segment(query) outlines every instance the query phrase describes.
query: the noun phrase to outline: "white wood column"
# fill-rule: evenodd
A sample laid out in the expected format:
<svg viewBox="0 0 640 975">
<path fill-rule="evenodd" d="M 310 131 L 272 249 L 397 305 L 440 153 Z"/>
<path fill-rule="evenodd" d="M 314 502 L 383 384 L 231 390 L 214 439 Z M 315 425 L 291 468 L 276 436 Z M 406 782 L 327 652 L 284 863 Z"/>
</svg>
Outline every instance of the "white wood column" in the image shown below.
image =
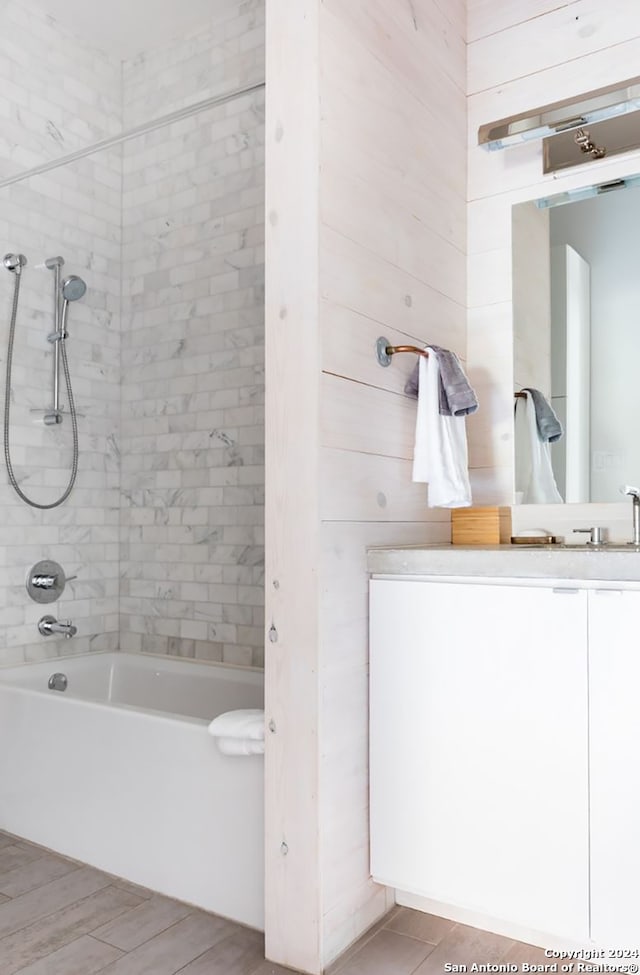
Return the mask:
<svg viewBox="0 0 640 975">
<path fill-rule="evenodd" d="M 380 367 L 374 354 L 377 336 L 386 335 L 393 344 L 434 342 L 464 355 L 466 278 L 465 51 L 462 4 L 425 0 L 267 0 L 266 244 L 267 552 L 266 581 L 267 628 L 275 628 L 266 644 L 267 718 L 277 725 L 267 742 L 266 898 L 267 954 L 272 961 L 314 973 L 325 967 L 390 907 L 393 892 L 372 882 L 369 870 L 367 545 L 450 539 L 449 511 L 428 509 L 426 487 L 411 481 L 416 402 L 404 395 L 404 383 L 416 359 L 399 355 L 388 370 Z"/>
<path fill-rule="evenodd" d="M 320 972 L 320 879 L 318 781 L 318 436 L 319 377 L 318 314 L 318 127 L 318 0 L 270 0 L 267 6 L 266 231 L 266 625 L 266 720 L 276 731 L 266 731 L 266 955 L 276 962 L 311 973 Z"/>
</svg>

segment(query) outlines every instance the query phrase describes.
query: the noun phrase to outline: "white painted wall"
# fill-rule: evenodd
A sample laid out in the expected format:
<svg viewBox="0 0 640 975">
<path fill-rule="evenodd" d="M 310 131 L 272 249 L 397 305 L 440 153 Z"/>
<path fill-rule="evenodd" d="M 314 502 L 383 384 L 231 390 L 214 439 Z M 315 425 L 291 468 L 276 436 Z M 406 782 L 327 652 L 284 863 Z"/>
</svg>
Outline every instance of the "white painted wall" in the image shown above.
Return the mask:
<svg viewBox="0 0 640 975">
<path fill-rule="evenodd" d="M 526 386 L 540 389 L 548 397 L 551 391 L 550 299 L 549 210 L 541 209 L 531 203 L 513 207 L 513 237 L 514 377 L 515 389 Z"/>
<path fill-rule="evenodd" d="M 477 146 L 478 125 L 635 76 L 640 52 L 640 10 L 634 0 L 614 0 L 605 6 L 594 0 L 580 0 L 561 6 L 551 2 L 468 0 L 469 212 L 469 276 L 468 365 L 483 407 L 468 423 L 474 497 L 481 503 L 511 503 L 513 496 L 513 433 L 512 410 L 513 381 L 511 267 L 511 206 L 516 203 L 640 171 L 640 152 L 585 164 L 561 175 L 542 177 L 542 145 L 534 143 L 491 154 Z M 589 506 L 578 506 L 573 512 L 573 525 L 597 523 L 602 512 Z M 537 511 L 553 528 L 555 512 Z M 619 506 L 621 519 L 625 517 L 627 506 Z M 566 523 L 566 512 L 558 523 Z"/>
<path fill-rule="evenodd" d="M 638 231 L 640 224 L 640 191 L 630 188 L 553 209 L 550 215 L 552 245 L 570 244 L 591 266 L 591 498 L 595 501 L 619 501 L 619 486 L 624 483 L 637 484 L 640 477 L 640 442 L 637 435 L 637 418 L 633 407 L 640 357 L 640 278 L 637 265 Z"/>
</svg>

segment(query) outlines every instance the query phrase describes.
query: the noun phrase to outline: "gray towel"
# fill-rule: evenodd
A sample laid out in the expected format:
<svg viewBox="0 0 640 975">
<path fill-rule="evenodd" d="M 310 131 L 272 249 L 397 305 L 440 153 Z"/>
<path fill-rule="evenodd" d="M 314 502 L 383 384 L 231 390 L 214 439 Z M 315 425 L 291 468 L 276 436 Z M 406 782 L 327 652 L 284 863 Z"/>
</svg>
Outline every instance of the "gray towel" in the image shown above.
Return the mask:
<svg viewBox="0 0 640 975">
<path fill-rule="evenodd" d="M 563 435 L 563 428 L 557 416 L 549 403 L 543 394 L 538 390 L 534 388 L 523 388 L 522 391 L 531 395 L 534 407 L 539 438 L 543 442 L 557 442 Z"/>
<path fill-rule="evenodd" d="M 437 358 L 440 371 L 439 384 L 439 414 L 449 416 L 462 416 L 474 413 L 478 408 L 478 403 L 476 395 L 459 363 L 457 356 L 451 351 L 432 345 L 428 347 L 433 351 Z M 417 397 L 419 382 L 419 365 L 417 361 L 414 369 L 408 378 L 404 388 L 405 393 Z"/>
</svg>

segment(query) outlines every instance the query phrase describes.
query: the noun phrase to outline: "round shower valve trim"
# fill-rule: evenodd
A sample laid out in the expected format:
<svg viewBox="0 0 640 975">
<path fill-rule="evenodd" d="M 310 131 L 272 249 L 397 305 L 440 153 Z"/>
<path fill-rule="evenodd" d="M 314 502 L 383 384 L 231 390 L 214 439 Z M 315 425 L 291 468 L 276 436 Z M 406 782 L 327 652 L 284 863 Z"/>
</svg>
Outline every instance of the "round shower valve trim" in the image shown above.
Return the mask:
<svg viewBox="0 0 640 975">
<path fill-rule="evenodd" d="M 26 586 L 29 596 L 38 603 L 50 603 L 56 601 L 64 591 L 66 580 L 64 571 L 58 563 L 52 560 L 42 560 L 34 565 L 28 573 Z"/>
</svg>

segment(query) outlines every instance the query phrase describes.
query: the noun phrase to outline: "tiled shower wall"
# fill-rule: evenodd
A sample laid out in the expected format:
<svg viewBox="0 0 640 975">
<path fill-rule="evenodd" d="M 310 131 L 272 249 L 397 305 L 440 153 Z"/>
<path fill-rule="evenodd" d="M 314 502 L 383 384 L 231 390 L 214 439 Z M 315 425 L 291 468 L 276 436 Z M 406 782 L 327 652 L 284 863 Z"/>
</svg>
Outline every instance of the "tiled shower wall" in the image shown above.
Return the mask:
<svg viewBox="0 0 640 975">
<path fill-rule="evenodd" d="M 24 277 L 15 364 L 11 436 L 14 464 L 26 490 L 44 502 L 62 493 L 71 461 L 70 424 L 45 429 L 32 409 L 49 406 L 51 359 L 49 343 L 52 275 L 32 268 L 46 257 L 62 252 L 68 273 L 80 273 L 90 286 L 85 299 L 71 306 L 68 349 L 80 420 L 80 473 L 72 497 L 60 508 L 41 513 L 24 505 L 0 477 L 0 507 L 5 525 L 0 543 L 1 663 L 118 646 L 136 649 L 259 665 L 262 661 L 263 491 L 263 212 L 263 95 L 259 93 L 48 174 L 0 191 L 0 229 L 8 248 L 26 252 L 31 263 Z M 16 27 L 0 38 L 1 117 L 0 178 L 205 97 L 263 80 L 263 4 L 250 0 L 219 3 L 209 24 L 177 44 L 123 64 L 85 46 L 53 20 L 10 1 L 5 6 Z M 43 609 L 28 598 L 23 586 L 28 566 L 43 557 L 57 558 L 74 579 L 59 602 Z M 77 623 L 80 633 L 71 641 L 41 638 L 34 627 L 45 609 Z M 0 269 L 0 289 L 5 310 L 0 326 L 0 369 L 4 370 L 13 277 Z M 125 330 L 120 374 L 120 302 Z"/>
<path fill-rule="evenodd" d="M 52 407 L 51 348 L 45 337 L 52 329 L 52 273 L 34 268 L 47 257 L 60 254 L 66 258 L 65 273 L 78 273 L 89 283 L 86 298 L 70 307 L 68 352 L 80 421 L 81 467 L 73 494 L 63 507 L 44 512 L 26 506 L 12 490 L 3 471 L 0 481 L 1 534 L 0 539 L 0 664 L 118 646 L 118 535 L 119 479 L 116 446 L 119 417 L 119 267 L 121 151 L 114 150 L 0 191 L 0 235 L 7 250 L 26 253 L 29 263 L 23 276 L 14 358 L 11 439 L 13 464 L 24 492 L 45 504 L 62 494 L 71 466 L 71 426 L 68 416 L 60 427 L 44 427 L 40 411 Z M 81 43 L 52 20 L 11 0 L 2 4 L 3 28 L 0 38 L 0 176 L 5 177 L 103 138 L 119 129 L 119 63 Z M 52 607 L 39 605 L 30 600 L 24 586 L 28 568 L 41 558 L 56 558 L 76 580 L 69 583 L 61 600 Z M 14 277 L 0 267 L 0 368 L 3 388 Z M 50 609 L 60 618 L 72 617 L 80 632 L 72 641 L 40 637 L 35 624 Z"/>
<path fill-rule="evenodd" d="M 120 132 L 122 126 L 121 87 L 121 68 L 119 60 L 85 43 L 65 27 L 26 0 L 1 0 L 2 28 L 0 36 L 0 178 L 11 176 Z"/>
<path fill-rule="evenodd" d="M 264 93 L 260 91 L 157 131 L 125 145 L 123 189 L 123 347 L 121 648 L 255 665 L 263 664 L 264 327 L 263 296 Z M 206 97 L 260 82 L 264 76 L 264 3 L 236 2 L 220 6 L 215 20 L 179 45 L 124 65 L 125 124 L 129 126 Z"/>
</svg>

